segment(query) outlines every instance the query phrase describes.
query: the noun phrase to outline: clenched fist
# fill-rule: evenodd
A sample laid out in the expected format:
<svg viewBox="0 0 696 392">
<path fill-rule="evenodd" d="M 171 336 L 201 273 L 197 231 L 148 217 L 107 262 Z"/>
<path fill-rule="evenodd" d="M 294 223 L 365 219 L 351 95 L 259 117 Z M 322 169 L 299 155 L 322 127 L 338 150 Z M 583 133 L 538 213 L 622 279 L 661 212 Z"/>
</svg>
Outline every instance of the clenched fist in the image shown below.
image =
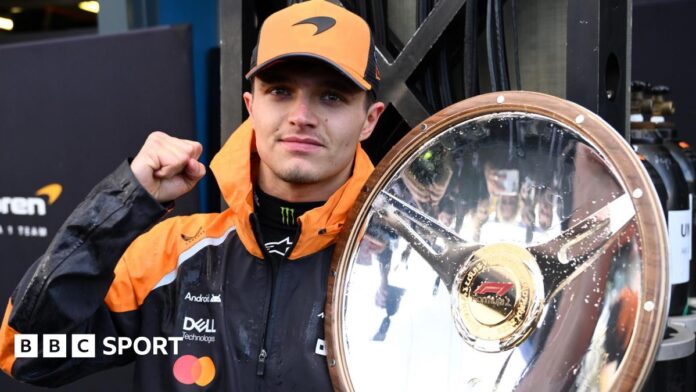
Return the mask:
<svg viewBox="0 0 696 392">
<path fill-rule="evenodd" d="M 153 132 L 148 137 L 142 148 L 131 163 L 131 169 L 142 186 L 160 203 L 174 200 L 190 191 L 205 174 L 206 170 L 204 165 L 197 161 L 202 152 L 202 145 L 197 142 L 172 137 L 162 132 Z"/>
</svg>

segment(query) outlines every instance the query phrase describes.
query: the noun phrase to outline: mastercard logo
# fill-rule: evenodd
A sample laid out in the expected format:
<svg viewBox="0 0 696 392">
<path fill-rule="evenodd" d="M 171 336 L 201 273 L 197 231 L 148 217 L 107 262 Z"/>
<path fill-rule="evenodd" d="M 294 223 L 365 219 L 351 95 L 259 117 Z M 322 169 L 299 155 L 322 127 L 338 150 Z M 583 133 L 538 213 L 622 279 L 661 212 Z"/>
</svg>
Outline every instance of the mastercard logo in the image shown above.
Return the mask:
<svg viewBox="0 0 696 392">
<path fill-rule="evenodd" d="M 173 373 L 175 377 L 180 383 L 188 385 L 195 384 L 202 387 L 207 385 L 215 378 L 215 367 L 211 358 L 207 356 L 199 358 L 192 355 L 184 355 L 175 361 L 173 368 Z"/>
</svg>

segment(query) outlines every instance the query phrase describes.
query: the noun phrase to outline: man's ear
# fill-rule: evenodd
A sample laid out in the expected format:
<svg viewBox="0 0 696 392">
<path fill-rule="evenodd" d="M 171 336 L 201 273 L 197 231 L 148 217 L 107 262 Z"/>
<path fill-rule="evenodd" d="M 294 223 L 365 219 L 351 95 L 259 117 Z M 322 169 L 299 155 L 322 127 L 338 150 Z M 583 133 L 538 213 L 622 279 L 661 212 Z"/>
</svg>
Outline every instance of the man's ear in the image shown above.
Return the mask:
<svg viewBox="0 0 696 392">
<path fill-rule="evenodd" d="M 253 97 L 252 93 L 248 92 L 244 92 L 243 95 L 244 102 L 247 110 L 249 114 L 249 116 L 253 118 L 252 105 L 253 101 Z"/>
<path fill-rule="evenodd" d="M 375 102 L 368 108 L 367 113 L 360 135 L 359 141 L 367 140 L 372 133 L 380 117 L 384 111 L 385 107 L 384 102 Z"/>
</svg>

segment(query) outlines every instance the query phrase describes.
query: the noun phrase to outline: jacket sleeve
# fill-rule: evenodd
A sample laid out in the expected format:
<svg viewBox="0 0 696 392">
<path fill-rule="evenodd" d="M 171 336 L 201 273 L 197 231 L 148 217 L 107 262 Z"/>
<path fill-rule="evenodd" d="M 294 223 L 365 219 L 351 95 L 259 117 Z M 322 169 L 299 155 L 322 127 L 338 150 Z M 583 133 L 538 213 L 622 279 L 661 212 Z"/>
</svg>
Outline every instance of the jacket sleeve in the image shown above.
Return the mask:
<svg viewBox="0 0 696 392">
<path fill-rule="evenodd" d="M 144 190 L 133 175 L 126 161 L 118 169 L 98 184 L 68 218 L 56 234 L 45 253 L 30 267 L 12 294 L 0 328 L 0 365 L 3 371 L 16 379 L 37 385 L 58 386 L 99 370 L 132 361 L 132 356 L 104 356 L 99 350 L 101 339 L 106 336 L 136 336 L 140 330 L 139 313 L 137 309 L 125 312 L 112 312 L 105 300 L 112 284 L 117 283 L 121 292 L 129 290 L 130 280 L 125 262 L 118 262 L 133 240 L 160 219 L 168 211 Z M 68 358 L 42 358 L 41 336 L 48 333 L 67 334 Z M 96 358 L 70 358 L 70 334 L 94 334 L 97 341 Z M 39 358 L 15 358 L 14 336 L 20 334 L 39 334 Z"/>
</svg>

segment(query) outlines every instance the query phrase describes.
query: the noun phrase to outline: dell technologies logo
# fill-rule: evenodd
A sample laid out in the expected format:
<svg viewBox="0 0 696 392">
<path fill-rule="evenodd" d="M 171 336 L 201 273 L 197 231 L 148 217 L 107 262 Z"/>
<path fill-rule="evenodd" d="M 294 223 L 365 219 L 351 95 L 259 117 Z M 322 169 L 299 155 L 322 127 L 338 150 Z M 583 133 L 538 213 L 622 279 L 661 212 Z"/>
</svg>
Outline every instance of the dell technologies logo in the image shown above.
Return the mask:
<svg viewBox="0 0 696 392">
<path fill-rule="evenodd" d="M 207 319 L 203 318 L 196 320 L 192 318 L 185 316 L 184 321 L 183 327 L 184 331 L 195 331 L 199 333 L 215 333 L 215 319 Z"/>
<path fill-rule="evenodd" d="M 185 315 L 183 325 L 182 338 L 186 341 L 213 343 L 216 341 L 216 337 L 215 320 L 206 318 L 196 319 L 186 316 Z"/>
</svg>

